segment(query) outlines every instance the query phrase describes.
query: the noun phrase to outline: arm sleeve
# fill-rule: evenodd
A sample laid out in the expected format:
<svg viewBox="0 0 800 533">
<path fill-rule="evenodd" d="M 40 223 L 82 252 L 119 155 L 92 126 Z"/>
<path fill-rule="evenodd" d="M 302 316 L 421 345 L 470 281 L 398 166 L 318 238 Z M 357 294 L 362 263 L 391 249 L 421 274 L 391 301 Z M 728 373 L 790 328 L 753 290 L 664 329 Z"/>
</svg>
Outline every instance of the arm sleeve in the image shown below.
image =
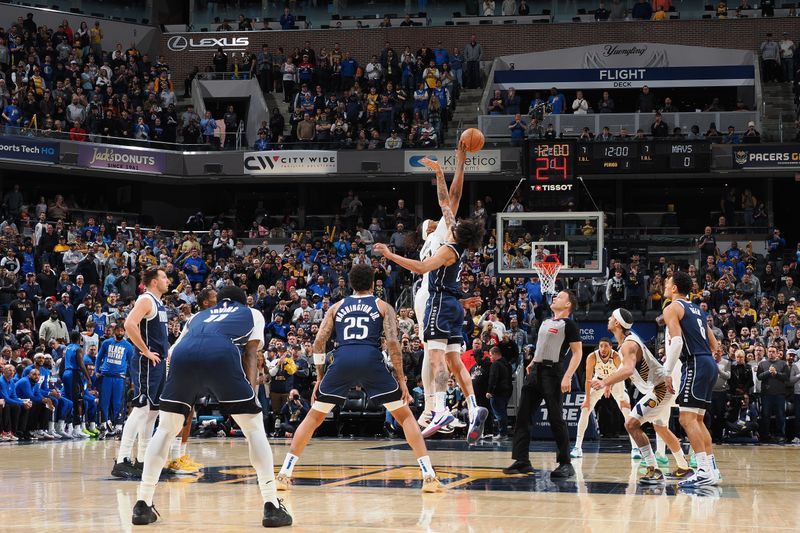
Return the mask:
<svg viewBox="0 0 800 533">
<path fill-rule="evenodd" d="M 253 321 L 253 328 L 247 341 L 259 340 L 259 344 L 258 349 L 264 348 L 265 338 L 264 332 L 265 328 L 265 320 L 262 314 L 258 311 L 254 309 L 250 309 Z"/>
</svg>

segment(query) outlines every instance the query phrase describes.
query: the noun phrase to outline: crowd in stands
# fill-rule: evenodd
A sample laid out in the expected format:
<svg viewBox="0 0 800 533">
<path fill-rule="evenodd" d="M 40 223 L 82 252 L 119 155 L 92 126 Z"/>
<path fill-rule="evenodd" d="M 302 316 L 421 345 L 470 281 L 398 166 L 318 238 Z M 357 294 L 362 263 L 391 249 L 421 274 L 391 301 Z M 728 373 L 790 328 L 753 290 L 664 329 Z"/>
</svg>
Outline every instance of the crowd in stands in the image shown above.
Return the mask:
<svg viewBox="0 0 800 533">
<path fill-rule="evenodd" d="M 111 48 L 105 46 L 103 28 L 98 20 L 91 27 L 84 21 L 75 29 L 65 19 L 56 29 L 38 24 L 30 12 L 25 19 L 21 17 L 7 28 L 0 29 L 0 106 L 5 133 L 20 133 L 20 129 L 36 129 L 40 135 L 82 141 L 130 143 L 119 138 L 153 141 L 175 142 L 179 128 L 175 95 L 169 68 L 161 55 L 155 60 L 138 50 L 134 42 L 127 47 L 118 42 Z"/>
<path fill-rule="evenodd" d="M 565 95 L 555 87 L 551 88 L 545 99 L 538 91 L 532 96 L 526 116 L 521 113 L 522 98 L 513 87 L 505 91 L 496 89 L 487 106 L 487 115 L 513 115 L 508 127 L 513 146 L 519 145 L 524 138 L 547 139 L 560 138 L 564 133 L 556 130 L 552 122 L 548 120 L 548 116 L 570 113 L 577 115 L 615 113 L 615 103 L 609 92 L 604 91 L 594 107 L 584 96 L 583 91 L 577 90 L 572 104 L 568 107 Z M 621 127 L 613 133 L 608 126 L 603 126 L 600 132 L 592 132 L 589 127 L 583 127 L 580 132 L 569 133 L 583 142 L 603 142 L 668 138 L 684 138 L 688 140 L 706 140 L 717 143 L 733 144 L 761 142 L 761 135 L 753 121 L 749 121 L 744 131 L 737 131 L 734 126 L 728 126 L 726 133 L 718 131 L 716 123 L 712 122 L 704 133 L 696 123 L 685 132 L 681 127 L 670 127 L 664 114 L 681 112 L 668 95 L 658 102 L 649 87 L 645 84 L 638 95 L 635 111 L 648 117 L 650 124 L 647 130 L 640 128 L 633 132 Z M 725 111 L 718 98 L 713 98 L 703 112 L 718 112 Z M 745 103 L 739 99 L 733 111 L 750 111 Z"/>
<path fill-rule="evenodd" d="M 257 216 L 248 232 L 238 235 L 220 221 L 191 216 L 185 232 L 168 232 L 157 226 L 148 230 L 111 217 L 80 216 L 60 195 L 50 200 L 25 198 L 16 186 L 3 196 L 0 253 L 0 316 L 5 317 L 0 336 L 0 362 L 7 376 L 0 378 L 2 439 L 48 437 L 48 424 L 69 421 L 63 409 L 51 410 L 47 400 L 60 394 L 59 365 L 69 344 L 86 345 L 87 369 L 93 368 L 96 342 L 102 342 L 125 317 L 142 288 L 139 278 L 144 268 L 156 265 L 166 269 L 171 290 L 164 296 L 171 340 L 175 340 L 187 319 L 196 311 L 199 295 L 235 283 L 248 293 L 248 303 L 265 315 L 267 343 L 260 366 L 259 392 L 269 425 L 285 436 L 302 417 L 314 383 L 311 344 L 327 308 L 349 294 L 347 274 L 352 264 L 369 263 L 375 268 L 375 293 L 391 303 L 414 282 L 411 274 L 372 254 L 373 243 L 386 242 L 395 252 L 414 257 L 421 243 L 411 229 L 416 223 L 402 199 L 394 210 L 377 209 L 367 226 L 355 192 L 342 199 L 339 232 L 288 231 L 283 245 L 269 244 L 269 223 Z M 762 440 L 787 438 L 791 432 L 785 427 L 786 403 L 777 399 L 800 399 L 800 381 L 797 268 L 800 252 L 793 254 L 777 228 L 768 240 L 766 258 L 753 253 L 751 247 L 718 249 L 718 235 L 709 227 L 698 241 L 698 260 L 680 264 L 638 255 L 610 258 L 607 276 L 570 281 L 580 303 L 579 322 L 598 307 L 602 317 L 613 308 L 624 306 L 653 319 L 664 303 L 663 281 L 679 267 L 697 280 L 689 297 L 707 310 L 722 349 L 717 356 L 723 376 L 711 415 L 716 437 L 746 437 L 741 422 L 751 438 L 758 434 Z M 467 309 L 463 337 L 468 350 L 462 356 L 472 376 L 479 402 L 485 403 L 493 361 L 500 358 L 514 369 L 532 358 L 537 328 L 547 308 L 538 278 L 497 276 L 494 258 L 499 252 L 507 262 L 519 249 L 527 256 L 540 236 L 527 233 L 499 246 L 490 233 L 481 249 L 467 254 L 460 277 L 463 296 L 478 296 L 482 302 L 475 311 Z M 422 349 L 412 308 L 398 309 L 404 371 L 417 403 L 421 402 L 420 378 Z M 454 384 L 448 394 L 450 408 L 461 414 L 463 397 Z M 491 204 L 476 203 L 470 215 L 490 219 Z M 92 416 L 96 390 L 87 385 L 87 417 Z M 22 381 L 35 368 L 38 372 L 30 388 Z M 753 411 L 760 413 L 761 427 L 751 426 Z M 36 415 L 19 416 L 36 406 Z M 20 393 L 29 394 L 31 405 L 27 405 Z M 504 433 L 490 425 L 486 433 Z"/>
<path fill-rule="evenodd" d="M 464 48 L 448 49 L 440 40 L 433 49 L 422 44 L 416 51 L 407 46 L 402 50 L 396 50 L 387 41 L 381 51 L 368 58 L 355 58 L 338 43 L 316 50 L 308 42 L 289 51 L 280 46 L 275 51 L 265 44 L 259 53 L 245 53 L 243 57 L 235 54 L 231 57 L 221 48 L 214 54 L 213 64 L 204 75 L 220 75 L 233 79 L 257 79 L 264 93 L 281 93 L 286 106 L 290 133 L 284 135 L 287 120 L 278 109 L 273 109 L 271 120 L 263 124 L 254 147 L 261 150 L 298 147 L 374 149 L 379 148 L 394 149 L 414 147 L 436 147 L 442 143 L 462 88 L 477 88 L 482 85 L 479 65 L 483 50 L 474 35 Z M 203 136 L 213 136 L 215 125 L 211 123 Z"/>
</svg>

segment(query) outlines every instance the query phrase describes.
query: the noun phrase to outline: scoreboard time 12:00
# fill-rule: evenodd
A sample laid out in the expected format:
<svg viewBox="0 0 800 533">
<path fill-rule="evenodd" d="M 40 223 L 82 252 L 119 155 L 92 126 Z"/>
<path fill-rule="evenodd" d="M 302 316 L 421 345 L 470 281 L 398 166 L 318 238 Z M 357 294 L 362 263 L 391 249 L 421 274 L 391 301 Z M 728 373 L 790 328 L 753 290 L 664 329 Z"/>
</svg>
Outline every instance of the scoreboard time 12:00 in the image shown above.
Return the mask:
<svg viewBox="0 0 800 533">
<path fill-rule="evenodd" d="M 542 184 L 550 182 L 559 183 L 571 182 L 574 176 L 575 148 L 575 141 L 570 139 L 562 139 L 546 141 L 531 141 L 530 165 L 530 176 L 534 182 Z"/>
</svg>

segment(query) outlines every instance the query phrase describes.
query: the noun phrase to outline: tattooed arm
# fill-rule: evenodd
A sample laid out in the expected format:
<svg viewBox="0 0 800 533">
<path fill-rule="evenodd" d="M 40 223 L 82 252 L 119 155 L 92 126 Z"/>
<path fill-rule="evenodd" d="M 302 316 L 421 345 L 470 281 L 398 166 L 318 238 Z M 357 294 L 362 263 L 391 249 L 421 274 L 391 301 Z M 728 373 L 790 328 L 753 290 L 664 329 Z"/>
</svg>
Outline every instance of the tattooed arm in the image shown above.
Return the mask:
<svg viewBox="0 0 800 533">
<path fill-rule="evenodd" d="M 459 142 L 456 152 L 456 167 L 453 180 L 449 189 L 450 205 L 450 209 L 454 216 L 457 215 L 460 201 L 462 195 L 466 160 L 467 153 L 465 143 Z"/>
<path fill-rule="evenodd" d="M 445 178 L 444 172 L 438 162 L 425 158 L 419 161 L 435 172 L 437 185 L 437 196 L 440 207 L 447 226 L 451 232 L 455 226 L 455 219 L 451 205 L 451 200 Z M 458 189 L 461 187 L 460 183 L 457 188 Z"/>
<path fill-rule="evenodd" d="M 383 330 L 386 341 L 386 348 L 395 371 L 396 377 L 402 393 L 402 400 L 409 404 L 411 400 L 404 375 L 401 348 L 398 338 L 398 324 L 396 312 L 392 306 L 378 299 L 378 304 L 383 316 Z"/>
<path fill-rule="evenodd" d="M 341 304 L 341 301 L 333 305 L 326 313 L 320 326 L 316 337 L 314 341 L 312 350 L 313 354 L 326 354 L 326 344 L 334 330 L 334 318 Z M 315 365 L 317 374 L 317 383 L 322 380 L 325 370 L 325 363 L 320 364 L 315 361 Z"/>
</svg>

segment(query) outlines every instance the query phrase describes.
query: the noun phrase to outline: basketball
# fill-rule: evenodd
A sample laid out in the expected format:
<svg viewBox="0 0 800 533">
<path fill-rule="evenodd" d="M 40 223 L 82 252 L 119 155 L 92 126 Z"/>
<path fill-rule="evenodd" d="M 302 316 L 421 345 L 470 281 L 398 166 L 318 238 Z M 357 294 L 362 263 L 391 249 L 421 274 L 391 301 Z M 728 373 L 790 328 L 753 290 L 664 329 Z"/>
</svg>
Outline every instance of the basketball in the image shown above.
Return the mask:
<svg viewBox="0 0 800 533">
<path fill-rule="evenodd" d="M 461 133 L 460 142 L 464 143 L 468 152 L 477 152 L 481 150 L 484 145 L 485 138 L 482 132 L 476 128 L 470 128 Z"/>
</svg>

